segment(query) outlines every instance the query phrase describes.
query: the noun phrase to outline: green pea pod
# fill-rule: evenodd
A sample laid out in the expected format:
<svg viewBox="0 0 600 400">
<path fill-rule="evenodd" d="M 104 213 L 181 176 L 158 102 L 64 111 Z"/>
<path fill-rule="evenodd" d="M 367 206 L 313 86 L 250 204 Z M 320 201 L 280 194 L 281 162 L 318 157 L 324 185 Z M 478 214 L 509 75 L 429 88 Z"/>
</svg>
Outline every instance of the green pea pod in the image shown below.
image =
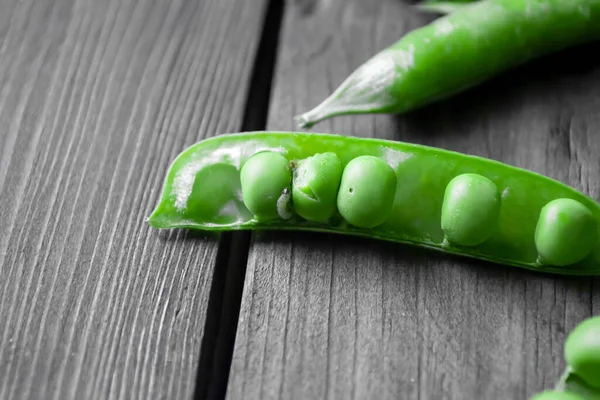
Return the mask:
<svg viewBox="0 0 600 400">
<path fill-rule="evenodd" d="M 294 132 L 249 132 L 217 136 L 197 143 L 178 156 L 169 169 L 159 203 L 148 220 L 153 228 L 187 228 L 212 231 L 243 230 L 296 230 L 325 232 L 366 237 L 425 247 L 441 251 L 544 272 L 577 275 L 600 275 L 600 254 L 599 235 L 600 205 L 578 191 L 550 178 L 492 160 L 421 145 L 376 139 Z"/>
<path fill-rule="evenodd" d="M 586 319 L 576 326 L 570 333 L 565 343 L 564 350 L 564 355 L 569 367 L 569 372 L 578 376 L 589 386 L 600 392 L 600 315 Z"/>
<path fill-rule="evenodd" d="M 586 398 L 581 396 L 578 394 L 569 392 L 553 391 L 546 391 L 535 395 L 529 400 L 586 400 Z"/>
<path fill-rule="evenodd" d="M 600 0 L 482 0 L 471 4 L 423 4 L 422 7 L 449 13 L 422 27 L 411 31 L 394 44 L 383 50 L 355 70 L 328 98 L 311 110 L 295 118 L 301 128 L 309 128 L 322 120 L 341 115 L 373 113 L 399 114 L 454 95 L 483 82 L 509 69 L 538 57 L 576 45 L 600 40 Z"/>
<path fill-rule="evenodd" d="M 530 400 L 600 400 L 600 316 L 592 316 L 581 322 L 569 333 L 564 346 L 564 354 L 567 365 L 565 371 L 553 390 L 548 390 L 533 396 Z"/>
<path fill-rule="evenodd" d="M 552 393 L 562 393 L 569 394 L 573 397 L 566 397 L 566 399 L 581 400 L 600 400 L 600 390 L 590 385 L 578 375 L 574 373 L 569 369 L 567 367 L 564 376 Z M 551 400 L 551 396 L 546 399 Z M 560 397 L 556 398 L 560 400 Z"/>
<path fill-rule="evenodd" d="M 425 1 L 416 5 L 415 8 L 420 11 L 424 12 L 428 12 L 442 14 L 449 14 L 457 11 L 462 9 L 467 6 L 475 2 L 474 0 L 467 0 L 443 1 L 432 0 L 428 1 Z"/>
</svg>

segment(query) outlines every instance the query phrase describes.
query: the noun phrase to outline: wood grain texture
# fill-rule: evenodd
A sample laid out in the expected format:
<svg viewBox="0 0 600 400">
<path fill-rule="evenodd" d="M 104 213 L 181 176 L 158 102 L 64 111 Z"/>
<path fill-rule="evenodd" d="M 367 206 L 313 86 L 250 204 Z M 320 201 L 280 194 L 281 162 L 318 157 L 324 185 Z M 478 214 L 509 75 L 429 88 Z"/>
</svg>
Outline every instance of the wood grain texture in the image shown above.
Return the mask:
<svg viewBox="0 0 600 400">
<path fill-rule="evenodd" d="M 566 333 L 587 315 L 600 313 L 599 280 L 556 277 L 455 257 L 450 257 L 405 246 L 321 234 L 293 233 L 285 234 L 260 234 L 253 237 L 230 378 L 228 399 L 342 398 L 347 399 L 524 399 L 554 384 L 563 370 L 562 348 Z M 460 96 L 403 116 L 365 116 L 341 117 L 317 125 L 311 130 L 416 142 L 488 157 L 549 175 L 600 199 L 600 164 L 597 155 L 600 150 L 600 66 L 598 45 L 574 50 L 531 63 Z M 381 49 L 396 41 L 401 35 L 433 19 L 415 13 L 408 4 L 395 0 L 325 0 L 321 1 L 288 1 L 267 129 L 295 130 L 292 117 L 315 106 L 337 87 L 349 73 Z"/>
<path fill-rule="evenodd" d="M 190 1 L 118 0 L 4 1 L 0 6 L 0 267 L 0 399 L 189 398 L 193 396 L 218 239 L 183 233 L 150 231 L 145 221 L 158 198 L 168 165 L 181 150 L 203 137 L 240 129 L 247 88 L 261 29 L 265 2 L 229 0 Z"/>
</svg>

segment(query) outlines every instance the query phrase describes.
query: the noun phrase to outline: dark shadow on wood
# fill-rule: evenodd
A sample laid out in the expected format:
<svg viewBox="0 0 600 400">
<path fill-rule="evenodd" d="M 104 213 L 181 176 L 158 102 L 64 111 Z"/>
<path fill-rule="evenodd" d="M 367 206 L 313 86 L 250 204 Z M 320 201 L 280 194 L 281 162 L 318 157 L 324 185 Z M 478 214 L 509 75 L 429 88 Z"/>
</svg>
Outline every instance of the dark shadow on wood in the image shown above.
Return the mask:
<svg viewBox="0 0 600 400">
<path fill-rule="evenodd" d="M 250 232 L 225 232 L 222 237 L 219 247 L 209 301 L 205 333 L 202 344 L 197 378 L 195 399 L 223 399 L 225 395 L 239 312 L 249 248 Z"/>
<path fill-rule="evenodd" d="M 402 114 L 392 116 L 394 123 L 398 128 L 395 132 L 412 131 L 431 137 L 441 134 L 455 136 L 461 136 L 461 126 L 468 126 L 474 115 L 484 115 L 503 106 L 510 106 L 512 102 L 523 96 L 527 95 L 527 90 L 540 90 L 548 92 L 548 96 L 553 96 L 552 87 L 574 84 L 578 75 L 600 72 L 600 41 L 577 46 L 541 57 L 511 69 L 463 92 L 412 111 Z M 440 131 L 440 120 L 455 129 Z"/>
<path fill-rule="evenodd" d="M 261 231 L 255 234 L 255 240 L 277 243 L 293 243 L 317 251 L 337 247 L 336 254 L 343 250 L 351 251 L 358 248 L 372 249 L 384 259 L 398 258 L 399 253 L 403 259 L 412 264 L 416 263 L 421 264 L 418 268 L 429 269 L 441 264 L 450 262 L 456 264 L 456 268 L 460 268 L 477 273 L 482 279 L 504 282 L 509 274 L 521 281 L 525 281 L 538 277 L 561 280 L 567 287 L 590 287 L 591 294 L 591 283 L 594 278 L 589 276 L 558 275 L 539 271 L 535 271 L 517 267 L 439 251 L 423 247 L 401 243 L 397 243 L 371 238 L 320 232 L 270 231 Z"/>
<path fill-rule="evenodd" d="M 198 369 L 195 397 L 196 400 L 213 399 L 225 399 L 241 304 L 251 235 L 251 231 L 223 232 L 219 247 L 207 313 L 207 318 Z M 284 0 L 270 0 L 264 22 L 246 102 L 244 118 L 241 127 L 242 131 L 264 130 L 266 125 L 273 75 L 275 66 L 284 6 Z"/>
<path fill-rule="evenodd" d="M 225 399 L 233 350 L 237 328 L 237 324 L 242 297 L 250 242 L 251 232 L 231 232 L 226 235 L 231 237 L 231 243 L 228 254 L 227 265 L 222 268 L 225 278 L 224 284 L 221 288 L 223 292 L 215 293 L 221 300 L 220 308 L 221 312 L 218 329 L 218 333 L 214 347 L 207 348 L 207 353 L 211 350 L 213 354 L 212 367 L 212 380 L 210 384 L 207 399 Z"/>
<path fill-rule="evenodd" d="M 207 315 L 204 330 L 204 334 L 200 351 L 199 365 L 197 371 L 195 399 L 205 399 L 214 378 L 213 364 L 216 357 L 216 348 L 221 322 L 221 312 L 224 302 L 223 295 L 227 281 L 227 270 L 230 260 L 229 256 L 232 252 L 232 234 L 228 232 L 222 235 L 217 254 L 214 272 L 207 310 Z"/>
<path fill-rule="evenodd" d="M 181 239 L 182 233 L 186 240 L 207 240 L 218 241 L 220 238 L 220 233 L 213 231 L 204 231 L 189 229 L 167 229 L 158 231 L 158 236 L 160 240 L 168 242 L 176 241 Z"/>
</svg>

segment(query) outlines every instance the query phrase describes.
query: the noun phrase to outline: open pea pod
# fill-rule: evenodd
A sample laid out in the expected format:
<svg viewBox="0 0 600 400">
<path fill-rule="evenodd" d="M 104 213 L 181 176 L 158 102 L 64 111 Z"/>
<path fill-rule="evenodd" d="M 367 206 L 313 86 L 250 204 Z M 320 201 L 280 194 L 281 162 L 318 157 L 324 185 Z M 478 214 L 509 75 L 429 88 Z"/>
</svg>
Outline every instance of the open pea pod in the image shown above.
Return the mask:
<svg viewBox="0 0 600 400">
<path fill-rule="evenodd" d="M 492 160 L 442 149 L 401 142 L 327 134 L 284 132 L 247 132 L 216 136 L 192 145 L 175 159 L 168 172 L 159 203 L 148 220 L 153 228 L 186 228 L 213 231 L 244 230 L 283 230 L 316 231 L 365 237 L 425 247 L 445 252 L 538 271 L 570 275 L 600 275 L 600 205 L 589 197 L 564 184 L 541 175 Z"/>
</svg>

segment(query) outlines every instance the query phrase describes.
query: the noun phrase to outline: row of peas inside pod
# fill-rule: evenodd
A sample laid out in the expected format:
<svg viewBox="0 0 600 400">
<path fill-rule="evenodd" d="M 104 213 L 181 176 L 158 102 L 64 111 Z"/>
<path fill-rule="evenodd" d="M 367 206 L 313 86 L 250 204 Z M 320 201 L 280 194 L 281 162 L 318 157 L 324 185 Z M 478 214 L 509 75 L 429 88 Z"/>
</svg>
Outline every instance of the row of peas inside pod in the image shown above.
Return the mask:
<svg viewBox="0 0 600 400">
<path fill-rule="evenodd" d="M 354 226 L 362 228 L 373 228 L 383 223 L 391 212 L 397 183 L 394 170 L 382 159 L 372 156 L 360 156 L 353 159 L 343 168 L 340 160 L 334 152 L 320 153 L 306 159 L 291 162 L 284 156 L 276 152 L 266 151 L 257 153 L 248 159 L 241 169 L 241 184 L 244 203 L 257 220 L 267 220 L 277 218 L 287 219 L 294 213 L 309 221 L 325 223 L 338 211 L 344 219 Z"/>
<path fill-rule="evenodd" d="M 286 220 L 295 214 L 308 221 L 326 224 L 337 214 L 356 228 L 374 229 L 386 222 L 392 211 L 397 190 L 403 190 L 398 184 L 395 170 L 382 158 L 371 155 L 356 156 L 344 166 L 335 152 L 316 153 L 302 160 L 290 160 L 280 153 L 273 151 L 260 151 L 250 157 L 241 168 L 241 189 L 244 203 L 257 221 Z M 501 193 L 493 181 L 479 174 L 465 173 L 455 177 L 447 184 L 442 205 L 440 224 L 445 236 L 441 247 L 456 246 L 463 247 L 478 246 L 490 238 L 496 230 L 502 199 Z M 598 243 L 598 221 L 588 207 L 576 200 L 568 198 L 558 198 L 546 204 L 540 212 L 534 239 L 538 255 L 537 264 L 567 266 L 581 261 L 589 255 Z"/>
</svg>

